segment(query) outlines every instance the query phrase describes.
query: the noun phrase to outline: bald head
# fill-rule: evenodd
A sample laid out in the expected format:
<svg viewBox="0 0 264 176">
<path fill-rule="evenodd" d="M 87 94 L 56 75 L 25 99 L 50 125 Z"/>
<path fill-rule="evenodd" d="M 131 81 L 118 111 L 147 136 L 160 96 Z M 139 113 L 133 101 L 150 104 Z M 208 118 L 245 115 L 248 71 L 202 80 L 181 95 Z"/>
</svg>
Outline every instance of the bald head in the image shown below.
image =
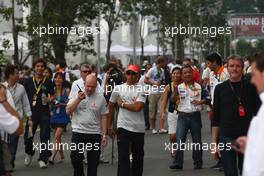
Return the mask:
<svg viewBox="0 0 264 176">
<path fill-rule="evenodd" d="M 90 95 L 94 93 L 96 89 L 97 83 L 97 77 L 93 74 L 91 74 L 87 76 L 85 80 L 85 90 L 88 96 L 89 95 Z"/>
</svg>

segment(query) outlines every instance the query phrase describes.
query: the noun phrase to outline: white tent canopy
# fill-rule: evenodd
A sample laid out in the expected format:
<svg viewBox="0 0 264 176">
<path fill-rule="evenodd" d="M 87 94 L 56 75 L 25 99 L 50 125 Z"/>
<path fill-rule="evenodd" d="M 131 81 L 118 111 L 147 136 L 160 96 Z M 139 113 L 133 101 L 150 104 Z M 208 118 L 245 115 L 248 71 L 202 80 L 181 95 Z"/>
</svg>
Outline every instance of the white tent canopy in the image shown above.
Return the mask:
<svg viewBox="0 0 264 176">
<path fill-rule="evenodd" d="M 157 50 L 158 50 L 157 46 L 151 44 L 144 47 L 144 54 L 149 55 L 156 55 L 157 54 Z M 141 53 L 141 48 L 137 48 L 136 52 L 137 50 L 137 55 L 140 55 Z M 159 47 L 159 53 L 162 53 L 162 49 L 163 48 Z"/>
<path fill-rule="evenodd" d="M 119 55 L 125 54 L 129 54 L 133 53 L 133 50 L 130 48 L 125 47 L 117 44 L 117 45 L 112 46 L 110 49 L 110 53 L 113 54 L 121 54 Z M 105 49 L 101 52 L 106 53 L 106 49 Z"/>
</svg>

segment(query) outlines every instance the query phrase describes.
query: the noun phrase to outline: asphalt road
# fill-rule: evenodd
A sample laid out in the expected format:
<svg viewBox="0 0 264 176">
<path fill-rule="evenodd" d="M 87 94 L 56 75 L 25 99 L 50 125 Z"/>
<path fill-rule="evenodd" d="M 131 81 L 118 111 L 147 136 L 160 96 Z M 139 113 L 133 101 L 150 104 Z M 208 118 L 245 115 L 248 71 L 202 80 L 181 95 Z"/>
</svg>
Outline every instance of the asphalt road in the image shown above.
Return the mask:
<svg viewBox="0 0 264 176">
<path fill-rule="evenodd" d="M 220 176 L 224 175 L 223 172 L 218 172 L 220 171 L 210 169 L 210 166 L 214 165 L 215 163 L 210 154 L 209 151 L 204 151 L 203 154 L 204 166 L 202 170 L 193 170 L 192 157 L 192 151 L 185 151 L 184 160 L 184 167 L 182 171 L 172 171 L 168 168 L 172 160 L 169 151 L 165 151 L 166 145 L 164 144 L 169 142 L 168 134 L 158 134 L 154 135 L 147 131 L 145 137 L 145 146 L 144 169 L 144 176 L 192 176 L 196 175 L 205 176 Z M 60 163 L 55 163 L 55 165 L 50 165 L 45 169 L 40 169 L 37 162 L 38 154 L 34 155 L 32 163 L 29 167 L 24 166 L 24 152 L 23 139 L 21 138 L 18 150 L 15 172 L 13 172 L 13 176 L 27 176 L 31 175 L 44 176 L 59 176 L 57 175 L 69 176 L 73 175 L 73 169 L 71 165 L 70 158 L 70 151 L 65 151 L 65 158 L 64 162 Z M 115 150 L 114 154 L 115 156 L 113 164 L 100 164 L 98 168 L 98 176 L 112 176 L 117 175 L 117 157 L 116 142 L 115 144 Z M 202 117 L 203 121 L 202 135 L 202 139 L 203 143 L 210 142 L 210 131 L 209 127 L 210 125 L 207 114 L 203 113 Z M 67 131 L 63 137 L 63 142 L 70 142 L 71 136 L 70 126 Z M 111 141 L 106 149 L 105 155 L 107 159 L 111 160 Z M 38 134 L 35 139 L 36 143 L 39 139 Z M 188 133 L 188 139 L 191 141 L 190 135 Z"/>
</svg>

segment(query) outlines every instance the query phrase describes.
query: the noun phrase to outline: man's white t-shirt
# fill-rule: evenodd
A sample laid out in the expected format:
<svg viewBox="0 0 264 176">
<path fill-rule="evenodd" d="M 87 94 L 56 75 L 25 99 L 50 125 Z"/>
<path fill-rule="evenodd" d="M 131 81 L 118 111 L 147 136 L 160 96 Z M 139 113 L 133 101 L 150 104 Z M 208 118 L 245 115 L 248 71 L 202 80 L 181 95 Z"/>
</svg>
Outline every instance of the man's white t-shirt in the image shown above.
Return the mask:
<svg viewBox="0 0 264 176">
<path fill-rule="evenodd" d="M 178 90 L 180 98 L 180 102 L 178 106 L 178 111 L 187 113 L 191 113 L 196 111 L 200 111 L 202 110 L 202 106 L 201 105 L 195 106 L 191 103 L 193 100 L 197 100 L 200 101 L 202 96 L 202 90 L 201 86 L 197 83 L 194 83 L 194 84 L 191 88 L 184 83 L 183 83 L 178 86 Z"/>
<path fill-rule="evenodd" d="M 123 108 L 120 108 L 118 114 L 117 124 L 117 128 L 122 128 L 132 132 L 143 133 L 145 132 L 145 123 L 143 109 L 139 112 L 133 112 Z M 146 99 L 146 95 L 144 93 L 142 89 L 142 86 L 138 84 L 129 86 L 125 82 L 124 84 L 116 86 L 113 91 L 110 98 L 109 102 L 116 103 L 117 101 L 117 97 L 119 96 L 123 100 L 125 104 L 133 104 L 136 102 L 141 102 L 145 103 Z"/>
<path fill-rule="evenodd" d="M 106 101 L 103 95 L 97 92 L 89 96 L 86 96 L 86 98 L 80 102 L 80 103 L 72 115 L 72 130 L 73 132 L 89 134 L 101 134 L 101 123 L 100 121 L 102 117 L 108 113 L 108 110 Z M 77 93 L 73 94 L 72 98 L 69 100 L 69 104 L 70 103 L 76 99 L 78 95 L 78 91 Z"/>
</svg>

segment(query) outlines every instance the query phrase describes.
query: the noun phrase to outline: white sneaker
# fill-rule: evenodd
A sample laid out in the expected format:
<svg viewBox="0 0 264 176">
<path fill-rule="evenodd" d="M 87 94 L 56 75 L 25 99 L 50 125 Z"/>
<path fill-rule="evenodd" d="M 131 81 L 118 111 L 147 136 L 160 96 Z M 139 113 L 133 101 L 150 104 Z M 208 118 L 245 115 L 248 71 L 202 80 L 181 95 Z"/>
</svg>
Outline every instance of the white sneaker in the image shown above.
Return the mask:
<svg viewBox="0 0 264 176">
<path fill-rule="evenodd" d="M 152 129 L 152 134 L 157 134 L 158 133 L 156 129 Z"/>
<path fill-rule="evenodd" d="M 165 134 L 169 132 L 165 129 L 160 129 L 159 132 L 159 134 Z"/>
<path fill-rule="evenodd" d="M 38 163 L 39 163 L 39 167 L 42 168 L 47 168 L 47 166 L 45 162 L 40 160 Z"/>
<path fill-rule="evenodd" d="M 131 154 L 129 155 L 130 163 L 132 163 L 133 159 L 133 155 Z"/>
<path fill-rule="evenodd" d="M 30 165 L 32 160 L 32 156 L 27 154 L 26 154 L 24 162 L 25 165 L 28 166 Z"/>
</svg>

